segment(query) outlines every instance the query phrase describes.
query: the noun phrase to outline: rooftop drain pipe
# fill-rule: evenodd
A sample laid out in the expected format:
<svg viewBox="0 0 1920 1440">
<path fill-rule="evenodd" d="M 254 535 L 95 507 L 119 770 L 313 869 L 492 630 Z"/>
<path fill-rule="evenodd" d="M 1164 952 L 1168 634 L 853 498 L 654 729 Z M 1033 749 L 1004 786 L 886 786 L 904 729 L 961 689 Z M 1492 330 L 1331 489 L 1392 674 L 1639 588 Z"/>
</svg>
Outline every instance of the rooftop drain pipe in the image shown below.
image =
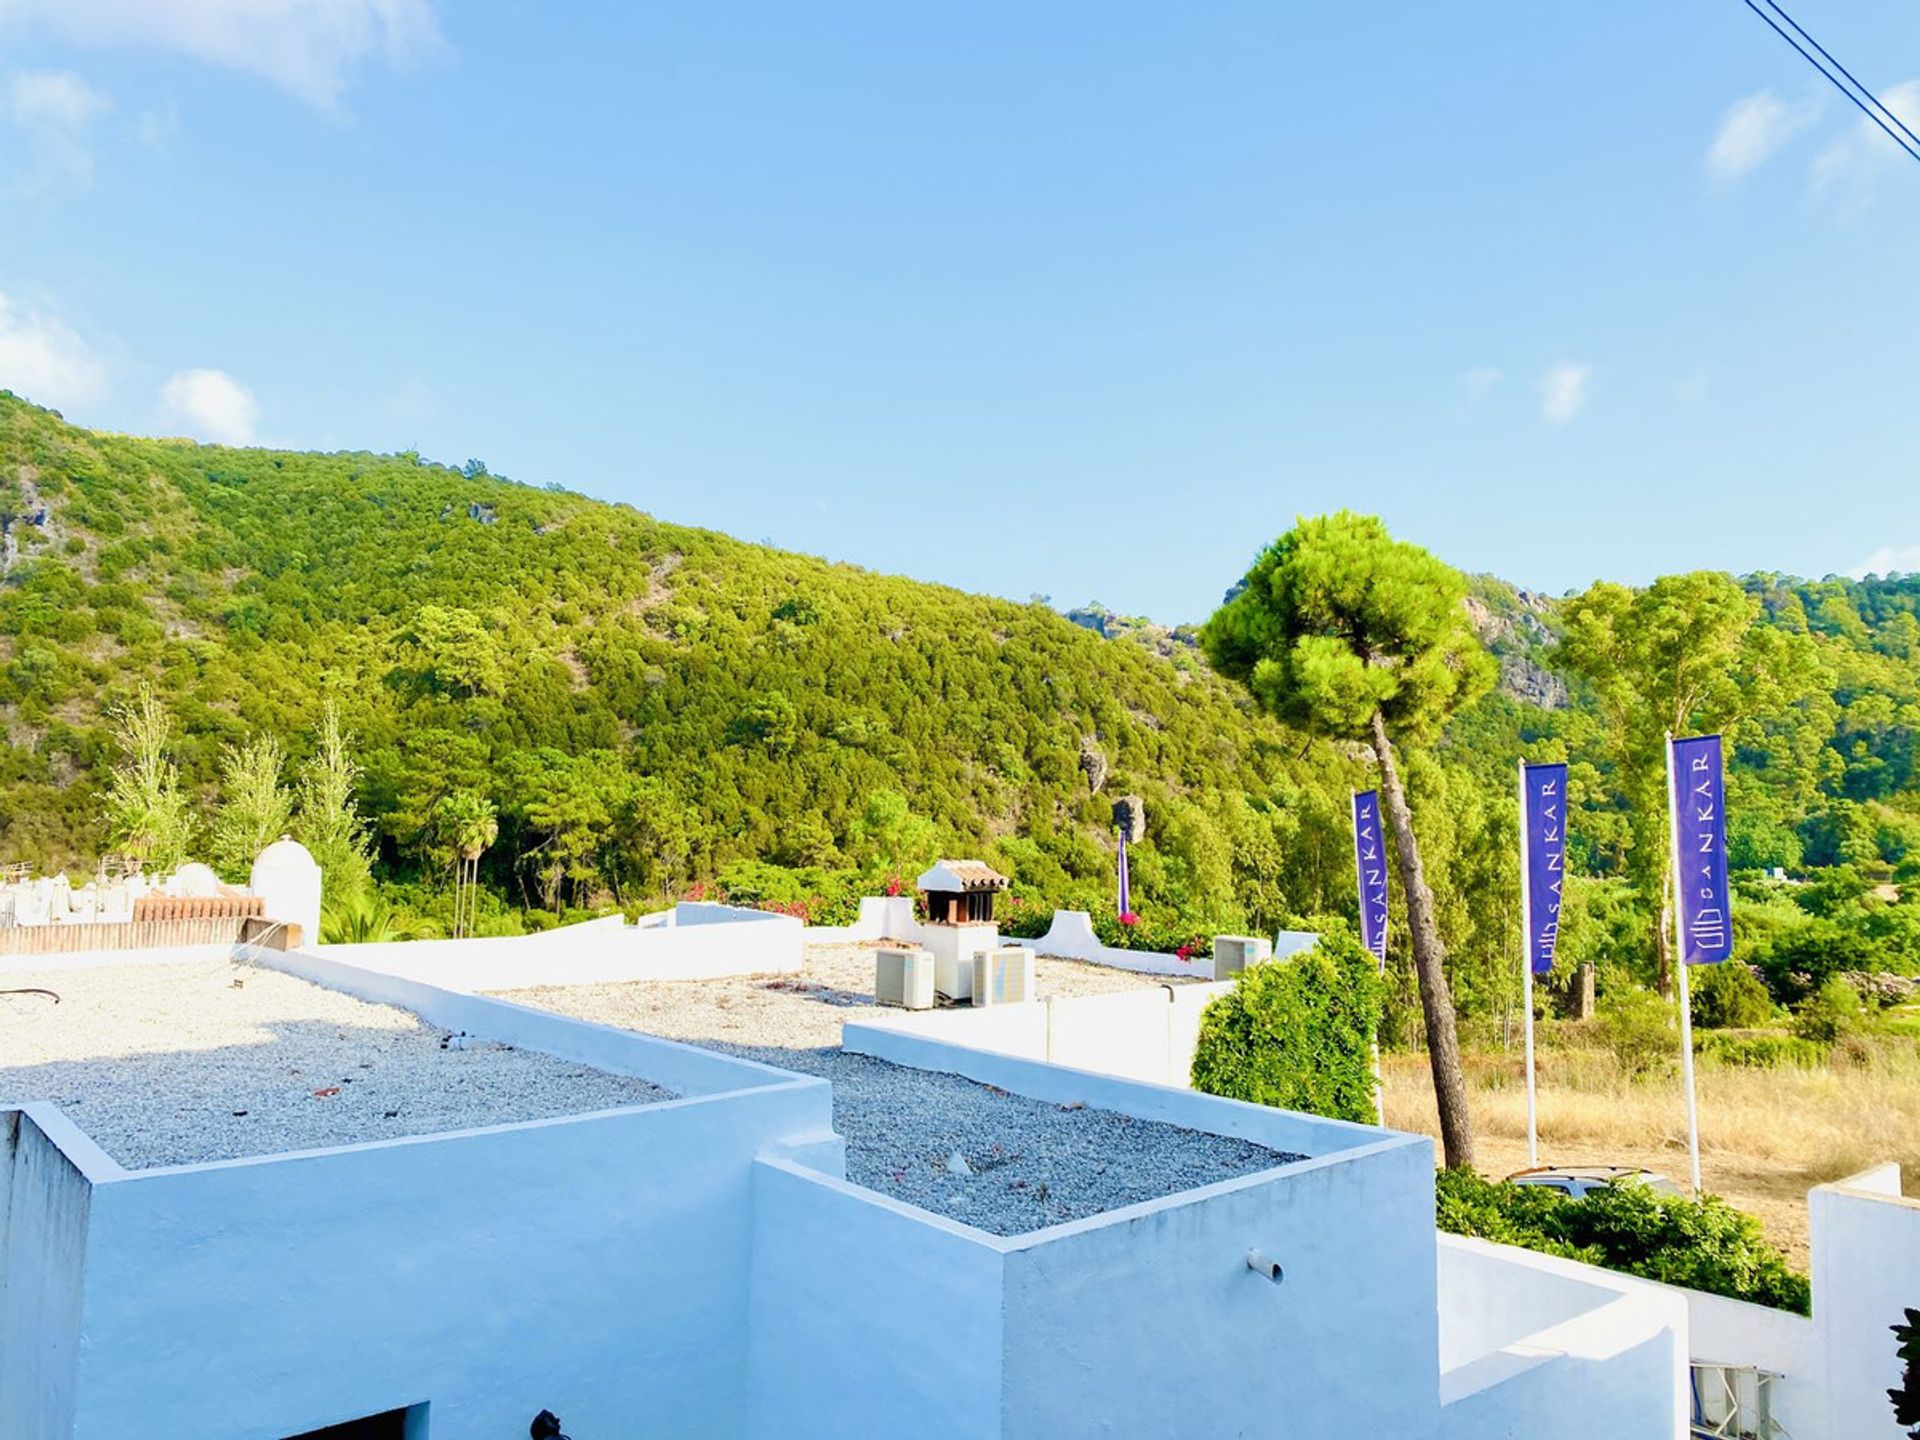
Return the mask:
<svg viewBox="0 0 1920 1440">
<path fill-rule="evenodd" d="M 1247 1251 L 1246 1262 L 1248 1268 L 1261 1277 L 1276 1285 L 1283 1283 L 1284 1273 L 1281 1264 L 1256 1248 Z"/>
</svg>

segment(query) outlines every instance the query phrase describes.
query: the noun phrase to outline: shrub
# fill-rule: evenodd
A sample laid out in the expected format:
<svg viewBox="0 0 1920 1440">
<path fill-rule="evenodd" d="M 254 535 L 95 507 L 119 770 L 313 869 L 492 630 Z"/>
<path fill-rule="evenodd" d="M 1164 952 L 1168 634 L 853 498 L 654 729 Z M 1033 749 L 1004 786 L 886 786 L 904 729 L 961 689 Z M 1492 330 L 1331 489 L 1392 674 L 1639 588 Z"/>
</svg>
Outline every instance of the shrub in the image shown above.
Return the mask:
<svg viewBox="0 0 1920 1440">
<path fill-rule="evenodd" d="M 1771 1022 L 1774 1016 L 1774 1005 L 1767 987 L 1751 967 L 1743 963 L 1730 961 L 1698 968 L 1690 975 L 1691 1013 L 1694 1026 L 1712 1029 L 1740 1029 L 1761 1027 Z"/>
<path fill-rule="evenodd" d="M 1612 1052 L 1627 1077 L 1637 1079 L 1666 1074 L 1677 1060 L 1678 1044 L 1673 1007 L 1653 992 L 1635 987 L 1610 992 L 1599 1009 L 1595 1032 L 1604 1046 Z"/>
<path fill-rule="evenodd" d="M 1051 927 L 1055 908 L 1033 894 L 1009 893 L 1002 896 L 996 911 L 999 932 L 1003 937 L 1011 939 L 1034 939 L 1045 935 Z"/>
<path fill-rule="evenodd" d="M 1920 1039 L 1920 1013 L 1900 1013 L 1881 1016 L 1876 1027 L 1880 1033 L 1887 1035 Z"/>
<path fill-rule="evenodd" d="M 1467 1170 L 1441 1173 L 1436 1186 L 1436 1218 L 1441 1229 L 1581 1260 L 1658 1281 L 1802 1313 L 1810 1308 L 1809 1284 L 1762 1235 L 1757 1220 L 1711 1195 L 1697 1200 L 1659 1193 L 1644 1185 L 1627 1183 L 1604 1187 L 1576 1200 L 1543 1187 L 1490 1182 Z"/>
<path fill-rule="evenodd" d="M 1772 1034 L 1743 1035 L 1716 1033 L 1701 1038 L 1696 1047 L 1699 1055 L 1705 1061 L 1723 1066 L 1773 1070 L 1785 1068 L 1817 1069 L 1827 1061 L 1828 1049 L 1819 1043 L 1795 1036 Z"/>
<path fill-rule="evenodd" d="M 323 914 L 321 939 L 328 944 L 363 944 L 386 943 L 436 937 L 436 927 L 420 917 L 397 910 L 391 903 L 377 896 L 362 896 Z"/>
<path fill-rule="evenodd" d="M 1808 1278 L 1790 1268 L 1783 1255 L 1763 1238 L 1758 1221 L 1712 1194 L 1696 1200 L 1629 1183 L 1606 1186 L 1555 1210 L 1549 1233 L 1575 1246 L 1598 1248 L 1607 1266 L 1658 1281 L 1806 1314 L 1811 1307 Z"/>
<path fill-rule="evenodd" d="M 1125 950 L 1173 954 L 1185 948 L 1191 953 L 1211 953 L 1211 932 L 1204 921 L 1178 911 L 1156 908 L 1141 912 L 1129 912 L 1130 918 L 1113 914 L 1111 910 L 1093 912 L 1092 923 L 1096 936 L 1102 944 Z"/>
<path fill-rule="evenodd" d="M 1864 1019 L 1864 1008 L 1857 991 L 1837 975 L 1826 981 L 1816 993 L 1803 1002 L 1795 1013 L 1793 1027 L 1795 1034 L 1805 1040 L 1829 1046 L 1858 1031 Z"/>
<path fill-rule="evenodd" d="M 1896 1389 L 1890 1388 L 1887 1393 L 1893 1407 L 1896 1424 L 1906 1430 L 1907 1440 L 1920 1440 L 1920 1310 L 1905 1308 L 1904 1322 L 1890 1326 L 1895 1336 L 1895 1355 L 1902 1363 L 1901 1386 Z"/>
<path fill-rule="evenodd" d="M 861 896 L 878 891 L 880 883 L 857 870 L 815 866 L 787 867 L 756 860 L 740 860 L 725 867 L 720 874 L 720 889 L 726 902 L 793 916 L 813 925 L 851 924 L 857 918 Z"/>
<path fill-rule="evenodd" d="M 1857 992 L 1866 1004 L 1876 1009 L 1882 1009 L 1899 1006 L 1920 998 L 1920 983 L 1909 977 L 1889 973 L 1856 971 L 1843 974 L 1842 978 Z"/>
<path fill-rule="evenodd" d="M 1603 1263 L 1598 1251 L 1585 1251 L 1548 1235 L 1554 1210 L 1567 1199 L 1561 1192 L 1542 1186 L 1523 1186 L 1490 1181 L 1470 1169 L 1459 1168 L 1438 1171 L 1436 1183 L 1436 1225 L 1443 1232 L 1470 1236 L 1597 1264 Z"/>
<path fill-rule="evenodd" d="M 1233 990 L 1210 1002 L 1203 1014 L 1192 1069 L 1193 1087 L 1207 1093 L 1368 1124 L 1377 1117 L 1371 1052 L 1381 1013 L 1382 989 L 1375 961 L 1347 929 L 1324 931 L 1313 950 L 1288 959 L 1256 965 L 1243 972 Z"/>
<path fill-rule="evenodd" d="M 1782 1003 L 1794 1004 L 1819 991 L 1830 978 L 1844 972 L 1875 969 L 1873 945 L 1864 935 L 1833 920 L 1818 917 L 1772 937 L 1756 958 L 1770 989 Z"/>
</svg>

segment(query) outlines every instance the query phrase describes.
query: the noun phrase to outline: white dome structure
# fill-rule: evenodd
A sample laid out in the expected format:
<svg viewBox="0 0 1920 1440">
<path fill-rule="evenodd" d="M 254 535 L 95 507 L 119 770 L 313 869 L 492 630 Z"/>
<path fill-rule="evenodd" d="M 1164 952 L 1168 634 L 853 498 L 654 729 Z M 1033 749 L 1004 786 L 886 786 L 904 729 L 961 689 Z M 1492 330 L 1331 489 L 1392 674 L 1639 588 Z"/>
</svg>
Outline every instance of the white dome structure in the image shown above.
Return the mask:
<svg viewBox="0 0 1920 1440">
<path fill-rule="evenodd" d="M 216 873 L 206 864 L 198 862 L 188 862 L 179 866 L 167 882 L 167 893 L 180 897 L 203 898 L 217 897 L 226 892 Z"/>
<path fill-rule="evenodd" d="M 288 945 L 310 946 L 319 942 L 322 887 L 322 871 L 308 850 L 286 835 L 262 851 L 251 867 L 249 889 L 262 899 L 266 918 L 298 928 L 298 935 L 288 934 Z"/>
</svg>

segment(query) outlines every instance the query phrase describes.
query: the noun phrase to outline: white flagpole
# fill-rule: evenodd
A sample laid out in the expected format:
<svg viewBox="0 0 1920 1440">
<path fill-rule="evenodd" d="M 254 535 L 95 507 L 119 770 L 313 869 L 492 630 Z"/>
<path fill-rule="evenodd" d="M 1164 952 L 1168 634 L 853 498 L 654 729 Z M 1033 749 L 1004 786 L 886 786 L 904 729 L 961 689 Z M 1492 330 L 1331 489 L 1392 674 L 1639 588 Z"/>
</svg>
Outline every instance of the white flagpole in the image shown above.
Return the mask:
<svg viewBox="0 0 1920 1440">
<path fill-rule="evenodd" d="M 1681 854 L 1679 824 L 1679 799 L 1674 765 L 1672 733 L 1667 732 L 1666 752 L 1671 852 L 1673 871 L 1673 919 L 1679 1005 L 1683 1079 L 1688 1130 L 1691 1188 L 1695 1199 L 1701 1194 L 1702 1182 L 1693 1055 L 1691 1041 L 1690 998 L 1683 915 L 1680 901 L 1681 873 Z"/>
<path fill-rule="evenodd" d="M 1529 1169 L 1538 1165 L 1536 1080 L 1534 1035 L 1532 951 L 1533 921 L 1531 913 L 1529 839 L 1527 823 L 1526 764 L 1523 758 L 1518 763 L 1519 786 L 1520 868 L 1520 901 L 1522 924 L 1522 948 L 1524 1043 L 1526 1075 L 1526 1108 Z"/>
</svg>

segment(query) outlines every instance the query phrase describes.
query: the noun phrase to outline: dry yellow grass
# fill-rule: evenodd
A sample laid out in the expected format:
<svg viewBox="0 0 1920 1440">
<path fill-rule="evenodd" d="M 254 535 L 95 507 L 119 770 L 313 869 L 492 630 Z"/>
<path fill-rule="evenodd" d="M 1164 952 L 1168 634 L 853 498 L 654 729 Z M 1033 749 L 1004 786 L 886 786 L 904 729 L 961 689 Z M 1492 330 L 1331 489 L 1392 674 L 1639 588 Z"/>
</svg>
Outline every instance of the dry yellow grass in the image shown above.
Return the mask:
<svg viewBox="0 0 1920 1440">
<path fill-rule="evenodd" d="M 1920 1061 L 1909 1047 L 1889 1047 L 1864 1067 L 1810 1071 L 1702 1067 L 1697 1073 L 1704 1186 L 1760 1219 L 1767 1234 L 1801 1269 L 1807 1265 L 1806 1190 L 1885 1161 L 1899 1161 L 1909 1195 L 1920 1181 Z M 1634 1082 L 1623 1077 L 1609 1053 L 1593 1048 L 1542 1052 L 1538 1104 L 1541 1164 L 1627 1164 L 1658 1170 L 1686 1185 L 1687 1161 L 1684 1101 L 1678 1077 Z M 1471 1054 L 1466 1060 L 1479 1170 L 1498 1179 L 1526 1165 L 1525 1075 L 1517 1047 L 1513 1054 Z M 1430 1079 L 1424 1054 L 1383 1056 L 1384 1101 L 1387 1124 L 1438 1136 Z"/>
</svg>

